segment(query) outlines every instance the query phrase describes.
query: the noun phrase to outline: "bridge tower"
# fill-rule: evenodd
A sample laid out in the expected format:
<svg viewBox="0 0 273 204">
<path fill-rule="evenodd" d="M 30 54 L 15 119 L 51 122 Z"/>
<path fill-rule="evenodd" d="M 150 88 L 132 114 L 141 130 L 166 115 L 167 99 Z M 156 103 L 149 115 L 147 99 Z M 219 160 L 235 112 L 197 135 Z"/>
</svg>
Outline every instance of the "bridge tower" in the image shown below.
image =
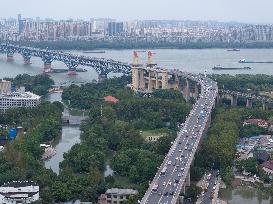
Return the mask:
<svg viewBox="0 0 273 204">
<path fill-rule="evenodd" d="M 131 64 L 132 68 L 132 83 L 131 87 L 134 91 L 143 90 L 144 90 L 145 86 L 144 81 L 144 73 L 143 64 L 140 63 L 140 60 L 137 52 L 135 51 L 134 50 L 133 59 L 133 63 Z"/>
</svg>

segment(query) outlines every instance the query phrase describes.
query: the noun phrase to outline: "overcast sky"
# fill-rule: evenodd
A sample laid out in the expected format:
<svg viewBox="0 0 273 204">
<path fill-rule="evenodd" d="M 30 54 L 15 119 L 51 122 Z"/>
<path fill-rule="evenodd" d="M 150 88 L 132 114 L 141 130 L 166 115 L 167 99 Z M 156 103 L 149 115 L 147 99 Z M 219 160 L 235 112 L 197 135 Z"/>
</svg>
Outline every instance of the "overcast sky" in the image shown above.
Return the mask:
<svg viewBox="0 0 273 204">
<path fill-rule="evenodd" d="M 78 18 L 87 19 L 94 17 L 105 17 L 114 18 L 120 20 L 148 19 L 166 19 L 189 20 L 207 20 L 230 21 L 257 23 L 273 23 L 273 0 L 0 0 L 0 17 L 16 17 L 19 12 L 25 17 L 34 17 L 39 16 L 43 18 L 48 17 L 56 19 Z"/>
</svg>

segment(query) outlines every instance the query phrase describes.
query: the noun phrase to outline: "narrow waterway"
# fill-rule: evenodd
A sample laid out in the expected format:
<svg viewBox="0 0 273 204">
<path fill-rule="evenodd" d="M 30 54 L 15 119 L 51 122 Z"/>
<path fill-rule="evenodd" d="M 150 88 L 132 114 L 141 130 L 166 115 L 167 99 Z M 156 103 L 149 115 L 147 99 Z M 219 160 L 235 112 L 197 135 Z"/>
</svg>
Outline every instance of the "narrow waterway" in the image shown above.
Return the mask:
<svg viewBox="0 0 273 204">
<path fill-rule="evenodd" d="M 59 164 L 64 160 L 63 155 L 63 154 L 69 151 L 72 147 L 74 145 L 81 142 L 80 137 L 81 132 L 79 126 L 69 126 L 63 125 L 62 128 L 62 133 L 60 137 L 61 138 L 56 138 L 53 142 L 53 146 L 56 150 L 56 155 L 49 159 L 44 162 L 46 168 L 51 169 L 57 174 L 59 174 L 59 169 L 60 171 Z M 62 101 L 61 93 L 51 93 L 44 99 L 51 102 L 58 101 Z M 104 173 L 104 177 L 111 176 L 112 176 L 114 172 L 111 168 L 109 164 L 109 162 L 107 162 Z M 78 111 L 70 111 L 66 108 L 64 112 L 68 113 L 71 115 L 82 115 L 82 113 Z"/>
<path fill-rule="evenodd" d="M 72 147 L 74 145 L 81 142 L 80 139 L 80 130 L 79 126 L 63 126 L 62 128 L 62 132 L 61 136 L 54 141 L 52 145 L 56 150 L 57 153 L 53 157 L 48 160 L 45 161 L 45 167 L 49 169 L 52 169 L 55 173 L 59 174 L 59 163 L 63 161 L 63 154 L 69 151 Z M 47 96 L 46 100 L 47 100 L 51 102 L 57 101 L 61 101 L 61 93 L 52 93 Z"/>
<path fill-rule="evenodd" d="M 219 193 L 219 197 L 220 199 L 228 202 L 228 204 L 273 204 L 273 200 L 271 196 L 264 193 L 255 188 L 243 186 L 233 189 L 228 188 L 226 189 L 221 189 Z"/>
</svg>

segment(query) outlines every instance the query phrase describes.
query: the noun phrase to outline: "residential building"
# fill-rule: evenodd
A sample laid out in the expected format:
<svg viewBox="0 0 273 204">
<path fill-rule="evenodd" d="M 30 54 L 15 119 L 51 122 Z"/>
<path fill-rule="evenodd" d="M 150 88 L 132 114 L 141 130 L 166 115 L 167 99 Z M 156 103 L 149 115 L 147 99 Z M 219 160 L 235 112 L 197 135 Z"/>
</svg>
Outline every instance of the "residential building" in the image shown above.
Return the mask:
<svg viewBox="0 0 273 204">
<path fill-rule="evenodd" d="M 273 160 L 269 160 L 271 161 L 263 162 L 265 163 L 261 164 L 262 169 L 266 172 L 267 175 L 272 176 L 273 174 Z"/>
<path fill-rule="evenodd" d="M 6 183 L 0 187 L 0 203 L 3 204 L 7 204 L 32 203 L 39 200 L 39 186 L 33 182 L 29 181 L 14 181 L 12 182 Z"/>
<path fill-rule="evenodd" d="M 121 204 L 126 200 L 130 197 L 128 196 L 134 196 L 138 194 L 138 191 L 136 190 L 129 189 L 125 189 L 111 188 L 113 189 L 108 189 L 105 194 L 103 194 L 100 196 L 98 204 Z"/>
<path fill-rule="evenodd" d="M 267 128 L 268 128 L 268 124 L 265 120 L 261 119 L 247 119 L 249 120 L 245 120 L 243 124 L 244 125 L 256 125 L 260 127 Z"/>
<path fill-rule="evenodd" d="M 6 111 L 8 109 L 12 108 L 31 107 L 29 108 L 35 107 L 41 103 L 41 97 L 37 95 L 30 92 L 25 92 L 25 91 L 24 87 L 22 87 L 15 92 L 4 93 L 2 90 L 0 96 L 0 110 Z"/>
<path fill-rule="evenodd" d="M 0 95 L 5 94 L 7 94 L 11 92 L 11 82 L 9 81 L 4 80 L 0 80 Z"/>
</svg>

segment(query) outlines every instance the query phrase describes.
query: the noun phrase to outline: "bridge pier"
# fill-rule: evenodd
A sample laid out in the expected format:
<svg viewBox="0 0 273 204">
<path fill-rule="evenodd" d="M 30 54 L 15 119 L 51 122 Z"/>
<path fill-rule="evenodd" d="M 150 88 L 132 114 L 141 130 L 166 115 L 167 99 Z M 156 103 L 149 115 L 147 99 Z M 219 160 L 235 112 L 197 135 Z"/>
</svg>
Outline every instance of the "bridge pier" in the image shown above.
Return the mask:
<svg viewBox="0 0 273 204">
<path fill-rule="evenodd" d="M 31 63 L 30 58 L 31 60 L 31 55 L 28 53 L 23 53 L 22 55 L 24 62 L 23 61 L 24 65 L 30 65 Z"/>
<path fill-rule="evenodd" d="M 238 98 L 236 95 L 232 95 L 231 98 L 231 105 L 232 107 L 236 107 L 237 106 L 237 102 Z"/>
<path fill-rule="evenodd" d="M 44 62 L 44 73 L 52 73 L 52 69 L 51 62 Z"/>
<path fill-rule="evenodd" d="M 184 99 L 188 102 L 190 98 L 190 86 L 189 81 L 190 80 L 186 79 L 186 84 L 183 88 L 183 93 Z"/>
<path fill-rule="evenodd" d="M 246 108 L 247 107 L 248 108 L 252 108 L 253 102 L 251 98 L 247 98 Z"/>
<path fill-rule="evenodd" d="M 13 62 L 14 60 L 14 52 L 8 52 L 7 55 L 7 62 Z"/>
<path fill-rule="evenodd" d="M 106 80 L 107 78 L 107 74 L 99 74 L 98 78 L 98 82 L 102 82 Z"/>
<path fill-rule="evenodd" d="M 68 73 L 66 73 L 70 76 L 74 76 L 78 74 L 77 73 L 76 67 L 77 68 L 79 64 L 79 61 L 77 60 L 71 59 L 69 57 L 65 63 L 67 65 L 68 69 Z"/>
<path fill-rule="evenodd" d="M 44 73 L 52 73 L 52 68 L 51 64 L 53 60 L 53 57 L 49 54 L 44 54 L 46 55 L 42 56 L 42 60 L 44 63 Z"/>
<path fill-rule="evenodd" d="M 76 69 L 69 69 L 67 73 L 67 75 L 72 76 L 73 76 L 77 75 Z"/>
</svg>

